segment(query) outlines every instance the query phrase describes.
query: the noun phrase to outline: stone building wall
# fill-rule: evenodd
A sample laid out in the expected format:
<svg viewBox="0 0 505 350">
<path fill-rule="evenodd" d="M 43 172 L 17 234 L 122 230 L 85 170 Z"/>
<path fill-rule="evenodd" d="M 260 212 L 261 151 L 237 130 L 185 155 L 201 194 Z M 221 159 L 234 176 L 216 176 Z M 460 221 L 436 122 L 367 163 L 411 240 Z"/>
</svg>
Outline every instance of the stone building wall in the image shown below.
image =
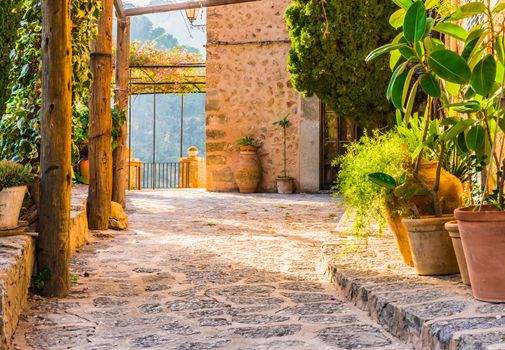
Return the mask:
<svg viewBox="0 0 505 350">
<path fill-rule="evenodd" d="M 207 190 L 212 191 L 233 191 L 238 189 L 233 176 L 238 157 L 237 140 L 243 136 L 250 134 L 265 143 L 259 152 L 264 172 L 260 191 L 275 191 L 275 178 L 282 173 L 282 130 L 271 124 L 286 113 L 290 113 L 292 125 L 288 130 L 288 175 L 294 176 L 298 190 L 300 187 L 301 165 L 304 161 L 300 156 L 301 123 L 308 118 L 319 124 L 318 117 L 304 115 L 304 111 L 314 111 L 314 108 L 302 108 L 302 99 L 298 93 L 291 88 L 290 79 L 287 69 L 287 57 L 290 47 L 289 37 L 283 16 L 289 0 L 264 0 L 255 2 L 209 8 L 207 14 L 207 99 L 206 103 L 207 121 Z M 318 141 L 308 140 L 312 144 L 313 152 L 304 152 L 311 160 L 318 159 Z M 317 165 L 315 169 L 309 169 L 311 175 L 318 172 Z M 312 183 L 312 190 L 317 190 L 318 184 Z"/>
</svg>

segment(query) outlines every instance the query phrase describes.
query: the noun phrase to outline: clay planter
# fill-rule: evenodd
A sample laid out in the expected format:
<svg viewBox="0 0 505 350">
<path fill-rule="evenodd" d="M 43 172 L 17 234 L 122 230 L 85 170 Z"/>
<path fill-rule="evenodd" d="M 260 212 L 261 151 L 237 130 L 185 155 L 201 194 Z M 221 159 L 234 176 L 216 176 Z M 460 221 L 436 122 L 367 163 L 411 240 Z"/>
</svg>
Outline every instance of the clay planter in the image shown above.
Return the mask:
<svg viewBox="0 0 505 350">
<path fill-rule="evenodd" d="M 393 216 L 388 212 L 386 212 L 386 219 L 389 227 L 396 239 L 397 244 L 404 263 L 410 266 L 414 266 L 410 244 L 409 238 L 408 231 L 406 227 L 402 222 L 402 218 Z"/>
<path fill-rule="evenodd" d="M 457 221 L 451 221 L 445 224 L 445 228 L 449 234 L 451 238 L 453 246 L 456 256 L 458 263 L 459 269 L 461 274 L 462 282 L 467 285 L 470 285 L 470 280 L 468 274 L 468 270 L 463 248 L 460 235 L 459 229 Z"/>
<path fill-rule="evenodd" d="M 79 170 L 83 179 L 84 184 L 89 184 L 90 174 L 89 165 L 89 161 L 88 159 L 84 159 L 79 162 Z"/>
<path fill-rule="evenodd" d="M 457 218 L 463 247 L 468 267 L 468 271 L 472 287 L 473 294 L 476 299 L 489 302 L 505 302 L 505 212 L 501 211 L 494 207 L 484 206 L 480 212 L 474 211 L 474 208 L 464 208 L 455 210 L 455 217 Z"/>
<path fill-rule="evenodd" d="M 276 180 L 277 186 L 277 190 L 279 194 L 292 194 L 294 190 L 294 180 L 295 179 L 286 177 L 287 178 L 277 178 Z"/>
<path fill-rule="evenodd" d="M 250 146 L 240 146 L 240 150 L 239 157 L 235 178 L 240 191 L 240 193 L 255 193 L 257 189 L 262 176 L 262 171 L 260 162 L 257 153 L 257 148 Z"/>
<path fill-rule="evenodd" d="M 444 226 L 444 224 L 455 219 L 450 216 L 438 217 L 430 217 L 419 219 L 403 219 L 403 222 L 407 228 L 413 257 L 414 265 L 419 275 L 447 275 L 459 273 L 459 268 L 451 240 Z"/>
<path fill-rule="evenodd" d="M 16 228 L 18 225 L 18 221 L 24 197 L 27 187 L 25 186 L 20 186 L 16 187 L 11 187 L 5 188 L 0 191 L 0 230 L 8 230 Z"/>
</svg>

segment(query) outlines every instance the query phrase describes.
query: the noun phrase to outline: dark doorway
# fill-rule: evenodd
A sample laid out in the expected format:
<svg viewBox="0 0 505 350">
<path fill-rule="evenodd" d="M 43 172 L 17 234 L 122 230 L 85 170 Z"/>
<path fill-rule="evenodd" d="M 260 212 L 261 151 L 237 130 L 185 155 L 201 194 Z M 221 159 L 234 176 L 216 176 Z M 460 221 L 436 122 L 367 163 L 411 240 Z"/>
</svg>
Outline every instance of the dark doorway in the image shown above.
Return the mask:
<svg viewBox="0 0 505 350">
<path fill-rule="evenodd" d="M 339 171 L 339 167 L 333 167 L 332 162 L 340 155 L 345 154 L 345 145 L 357 139 L 358 135 L 358 129 L 355 124 L 342 117 L 321 103 L 321 143 L 320 147 L 321 153 L 320 186 L 321 190 L 329 190 L 334 186 L 337 175 Z"/>
</svg>

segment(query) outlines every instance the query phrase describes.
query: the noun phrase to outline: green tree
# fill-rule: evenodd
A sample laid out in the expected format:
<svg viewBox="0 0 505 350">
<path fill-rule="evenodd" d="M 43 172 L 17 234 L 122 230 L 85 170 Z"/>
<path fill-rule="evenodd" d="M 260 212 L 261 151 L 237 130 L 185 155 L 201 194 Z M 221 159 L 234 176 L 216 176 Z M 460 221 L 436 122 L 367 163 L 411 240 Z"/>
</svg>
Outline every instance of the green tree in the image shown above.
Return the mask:
<svg viewBox="0 0 505 350">
<path fill-rule="evenodd" d="M 374 48 L 390 42 L 395 36 L 395 32 L 388 22 L 389 17 L 396 9 L 394 3 L 381 0 L 353 1 L 345 0 L 292 0 L 285 14 L 292 43 L 292 48 L 289 54 L 289 70 L 293 87 L 307 97 L 315 95 L 342 116 L 354 120 L 359 126 L 368 128 L 387 125 L 394 117 L 394 110 L 383 96 L 383 92 L 387 87 L 391 73 L 385 58 L 383 64 L 367 65 L 365 59 L 368 53 Z"/>
<path fill-rule="evenodd" d="M 10 92 L 8 88 L 9 82 L 9 70 L 11 69 L 11 65 L 9 56 L 12 49 L 14 48 L 17 35 L 17 30 L 20 25 L 22 15 L 19 10 L 19 1 L 15 0 L 4 0 L 0 2 L 0 82 L 0 116 L 5 112 L 5 103 L 10 96 Z"/>
</svg>

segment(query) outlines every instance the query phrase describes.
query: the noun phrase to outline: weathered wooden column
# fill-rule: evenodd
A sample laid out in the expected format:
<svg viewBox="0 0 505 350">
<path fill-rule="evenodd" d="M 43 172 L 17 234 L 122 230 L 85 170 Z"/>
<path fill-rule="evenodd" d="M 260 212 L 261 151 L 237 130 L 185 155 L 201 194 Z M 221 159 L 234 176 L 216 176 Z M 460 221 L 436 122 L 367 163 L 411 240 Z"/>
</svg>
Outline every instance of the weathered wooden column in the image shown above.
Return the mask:
<svg viewBox="0 0 505 350">
<path fill-rule="evenodd" d="M 91 70 L 94 77 L 90 92 L 89 113 L 89 144 L 90 178 L 88 201 L 88 220 L 90 229 L 103 230 L 108 229 L 112 191 L 112 158 L 111 137 L 112 123 L 111 104 L 112 60 L 112 30 L 113 0 L 102 0 L 103 7 L 98 24 L 98 39 L 92 43 L 91 64 Z"/>
<path fill-rule="evenodd" d="M 51 275 L 50 280 L 46 281 L 42 293 L 47 296 L 63 296 L 68 293 L 70 283 L 69 274 L 69 245 L 70 203 L 72 179 L 71 172 L 71 137 L 72 115 L 71 109 L 72 87 L 72 67 L 71 24 L 69 0 L 42 0 L 42 98 L 41 121 L 41 167 L 40 171 L 41 191 L 39 214 L 40 231 L 37 247 L 39 272 L 48 269 Z"/>
<path fill-rule="evenodd" d="M 129 81 L 130 49 L 130 18 L 119 18 L 117 21 L 117 38 L 116 61 L 116 87 L 115 100 L 118 113 L 128 113 L 128 102 L 129 92 L 128 87 Z M 120 204 L 125 208 L 126 202 L 126 193 L 128 174 L 129 169 L 126 160 L 127 124 L 126 122 L 117 130 L 119 136 L 117 148 L 113 151 L 113 179 L 112 200 Z"/>
</svg>

